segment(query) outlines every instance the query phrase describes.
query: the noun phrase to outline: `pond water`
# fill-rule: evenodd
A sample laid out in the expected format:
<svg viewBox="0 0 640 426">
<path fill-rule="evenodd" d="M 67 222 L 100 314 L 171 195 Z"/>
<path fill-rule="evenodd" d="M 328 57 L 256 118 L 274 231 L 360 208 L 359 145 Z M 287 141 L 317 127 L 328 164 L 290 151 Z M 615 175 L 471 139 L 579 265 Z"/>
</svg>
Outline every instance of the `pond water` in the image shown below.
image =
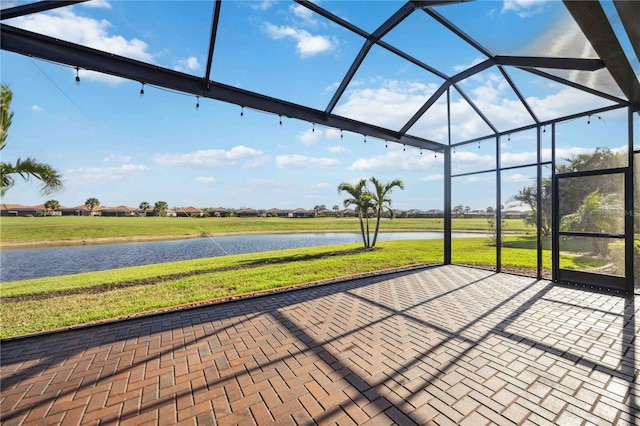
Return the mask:
<svg viewBox="0 0 640 426">
<path fill-rule="evenodd" d="M 312 234 L 280 234 L 232 236 L 149 242 L 34 248 L 12 249 L 0 249 L 0 281 L 4 282 L 49 276 L 54 276 L 134 266 L 237 254 L 317 246 L 332 245 L 361 242 L 360 234 L 340 233 L 316 233 Z M 427 239 L 443 238 L 443 233 L 427 232 L 399 232 L 397 233 L 382 233 L 377 237 L 379 246 L 390 240 Z M 478 237 L 478 234 L 461 234 L 453 234 L 453 237 Z"/>
</svg>

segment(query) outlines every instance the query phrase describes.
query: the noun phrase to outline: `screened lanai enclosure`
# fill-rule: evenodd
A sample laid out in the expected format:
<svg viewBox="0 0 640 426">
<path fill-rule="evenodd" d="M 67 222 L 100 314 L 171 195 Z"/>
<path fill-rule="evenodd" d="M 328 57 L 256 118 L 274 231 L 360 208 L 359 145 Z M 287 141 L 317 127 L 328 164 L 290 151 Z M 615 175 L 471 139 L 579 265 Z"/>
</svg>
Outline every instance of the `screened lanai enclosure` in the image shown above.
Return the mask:
<svg viewBox="0 0 640 426">
<path fill-rule="evenodd" d="M 178 16 L 164 22 L 173 49 L 180 49 L 182 38 L 197 39 L 206 65 L 198 75 L 175 70 L 120 50 L 97 50 L 90 40 L 70 31 L 63 36 L 38 23 L 37 16 L 64 12 L 80 1 L 15 2 L 2 8 L 1 49 L 69 67 L 80 77 L 91 71 L 139 82 L 141 89 L 154 86 L 192 96 L 195 103 L 207 98 L 270 114 L 277 118 L 305 121 L 316 127 L 376 140 L 441 159 L 434 171 L 442 176 L 441 199 L 445 232 L 443 264 L 468 264 L 451 233 L 456 231 L 458 216 L 474 214 L 459 208 L 467 204 L 463 189 L 490 195 L 488 230 L 496 240 L 493 270 L 550 278 L 555 281 L 628 293 L 640 290 L 640 202 L 640 1 L 460 1 L 450 0 L 351 2 L 243 2 L 219 1 L 180 2 L 182 6 L 198 13 L 201 22 L 185 22 Z M 262 23 L 260 31 L 294 46 L 299 57 L 339 46 L 339 54 L 324 57 L 332 63 L 328 74 L 306 61 L 284 62 L 285 51 L 276 46 L 266 56 L 252 40 L 251 12 L 264 6 L 290 13 L 297 25 Z M 527 244 L 538 254 L 527 268 L 512 268 L 519 246 L 502 238 L 511 232 L 505 220 L 518 213 L 536 230 Z M 163 7 L 163 2 L 138 2 L 131 20 L 154 20 L 154 9 Z M 522 190 L 513 193 L 507 183 L 522 182 Z M 582 254 L 583 262 L 568 262 L 575 254 Z M 315 104 L 302 94 L 318 93 Z M 392 94 L 379 103 L 377 95 L 384 93 Z M 371 83 L 368 90 L 358 90 L 366 80 Z M 238 17 L 245 18 L 246 26 L 237 26 Z"/>
</svg>

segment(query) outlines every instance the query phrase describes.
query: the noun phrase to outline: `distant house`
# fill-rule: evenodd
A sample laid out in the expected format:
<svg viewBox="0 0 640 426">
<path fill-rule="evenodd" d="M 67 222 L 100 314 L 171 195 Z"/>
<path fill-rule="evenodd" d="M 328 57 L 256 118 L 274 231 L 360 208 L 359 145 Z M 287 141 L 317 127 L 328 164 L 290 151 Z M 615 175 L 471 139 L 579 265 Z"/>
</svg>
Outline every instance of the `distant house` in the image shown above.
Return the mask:
<svg viewBox="0 0 640 426">
<path fill-rule="evenodd" d="M 31 215 L 32 216 L 37 216 L 41 210 L 39 210 L 34 207 L 26 206 L 18 204 L 0 204 L 0 216 L 22 216 L 22 217 Z"/>
<path fill-rule="evenodd" d="M 443 218 L 444 216 L 444 211 L 439 209 L 431 209 L 424 212 L 425 213 L 425 217 L 432 218 Z"/>
<path fill-rule="evenodd" d="M 250 208 L 242 208 L 237 211 L 238 218 L 239 217 L 257 217 L 258 215 L 258 211 L 254 209 Z"/>
<path fill-rule="evenodd" d="M 101 208 L 101 216 L 110 217 L 127 217 L 136 215 L 137 209 L 122 205 L 115 207 L 105 207 Z"/>
<path fill-rule="evenodd" d="M 73 207 L 65 207 L 58 209 L 61 213 L 62 216 L 91 216 L 91 212 L 89 208 L 84 205 Z M 100 215 L 100 207 L 95 207 L 93 214 L 95 216 Z"/>
<path fill-rule="evenodd" d="M 332 210 L 326 209 L 322 210 L 321 210 L 316 213 L 316 217 L 332 217 L 336 216 L 336 212 Z"/>
<path fill-rule="evenodd" d="M 225 217 L 229 216 L 229 212 L 228 209 L 221 207 L 218 207 L 209 209 L 210 216 L 219 217 Z"/>
<path fill-rule="evenodd" d="M 297 209 L 290 211 L 288 215 L 291 218 L 302 218 L 313 217 L 314 213 L 302 208 L 297 208 Z"/>
<path fill-rule="evenodd" d="M 418 209 L 411 209 L 407 211 L 407 217 L 412 218 L 424 218 L 429 217 L 426 211 L 425 211 Z"/>
<path fill-rule="evenodd" d="M 200 217 L 204 216 L 204 212 L 201 210 L 191 206 L 188 207 L 175 209 L 177 217 Z"/>
<path fill-rule="evenodd" d="M 527 217 L 532 213 L 531 211 L 509 210 L 505 210 L 501 212 L 504 219 L 523 219 Z"/>
<path fill-rule="evenodd" d="M 268 209 L 265 213 L 266 217 L 285 217 L 285 218 L 289 216 L 289 210 L 280 209 L 276 208 Z"/>
<path fill-rule="evenodd" d="M 341 216 L 344 217 L 355 217 L 357 216 L 357 212 L 353 209 L 349 208 L 343 210 L 341 210 L 337 213 Z"/>
<path fill-rule="evenodd" d="M 59 206 L 56 210 L 52 211 L 47 209 L 44 205 L 45 204 L 39 204 L 41 205 L 32 206 L 33 209 L 38 213 L 35 213 L 39 215 L 41 214 L 49 216 L 62 216 L 62 212 L 61 211 L 67 207 L 61 206 Z"/>
</svg>

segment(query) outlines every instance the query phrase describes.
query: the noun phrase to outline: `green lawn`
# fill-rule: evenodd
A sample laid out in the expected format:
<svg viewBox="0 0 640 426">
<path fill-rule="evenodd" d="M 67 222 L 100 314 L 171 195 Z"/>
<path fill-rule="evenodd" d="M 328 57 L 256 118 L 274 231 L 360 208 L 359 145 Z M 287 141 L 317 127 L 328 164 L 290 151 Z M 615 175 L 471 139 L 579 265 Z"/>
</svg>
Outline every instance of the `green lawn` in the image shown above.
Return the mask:
<svg viewBox="0 0 640 426">
<path fill-rule="evenodd" d="M 359 232 L 358 220 L 354 218 L 309 218 L 301 219 L 279 218 L 174 218 L 145 217 L 4 217 L 0 218 L 0 241 L 6 246 L 29 243 L 36 245 L 43 242 L 64 244 L 100 242 L 105 240 L 159 238 L 182 238 L 241 233 L 315 232 Z M 443 219 L 384 219 L 381 223 L 381 232 L 420 231 L 443 231 Z M 452 225 L 454 231 L 487 231 L 487 221 L 483 219 L 454 219 Z M 507 221 L 509 231 L 518 232 L 533 232 L 533 228 L 525 226 L 522 220 L 514 219 Z"/>
<path fill-rule="evenodd" d="M 2 300 L 0 311 L 2 326 L 0 337 L 6 337 L 112 318 L 189 303 L 294 285 L 304 284 L 413 265 L 438 264 L 443 262 L 443 240 L 382 241 L 377 250 L 363 252 L 357 244 L 321 247 L 209 258 L 63 276 L 19 281 L 1 284 Z M 454 257 L 464 252 L 464 263 L 488 267 L 495 265 L 495 247 L 490 245 L 487 238 L 455 239 Z M 508 249 L 516 264 L 535 265 L 536 250 L 532 248 L 530 237 L 509 237 L 506 242 L 521 246 Z M 580 263 L 580 258 L 564 257 L 566 264 Z M 544 268 L 551 268 L 550 262 L 545 262 Z"/>
</svg>

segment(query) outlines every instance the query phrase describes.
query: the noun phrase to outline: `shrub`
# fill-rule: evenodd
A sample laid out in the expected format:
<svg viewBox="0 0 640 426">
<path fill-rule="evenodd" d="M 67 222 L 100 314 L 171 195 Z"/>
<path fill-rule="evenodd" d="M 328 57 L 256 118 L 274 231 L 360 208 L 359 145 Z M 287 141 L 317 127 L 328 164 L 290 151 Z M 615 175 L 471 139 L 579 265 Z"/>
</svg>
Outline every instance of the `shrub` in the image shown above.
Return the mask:
<svg viewBox="0 0 640 426">
<path fill-rule="evenodd" d="M 625 246 L 624 241 L 617 241 L 608 245 L 610 253 L 610 258 L 611 258 L 615 268 L 615 272 L 623 276 L 625 275 L 625 254 L 624 250 Z M 637 280 L 640 275 L 640 234 L 636 234 L 634 241 L 634 275 Z"/>
</svg>

